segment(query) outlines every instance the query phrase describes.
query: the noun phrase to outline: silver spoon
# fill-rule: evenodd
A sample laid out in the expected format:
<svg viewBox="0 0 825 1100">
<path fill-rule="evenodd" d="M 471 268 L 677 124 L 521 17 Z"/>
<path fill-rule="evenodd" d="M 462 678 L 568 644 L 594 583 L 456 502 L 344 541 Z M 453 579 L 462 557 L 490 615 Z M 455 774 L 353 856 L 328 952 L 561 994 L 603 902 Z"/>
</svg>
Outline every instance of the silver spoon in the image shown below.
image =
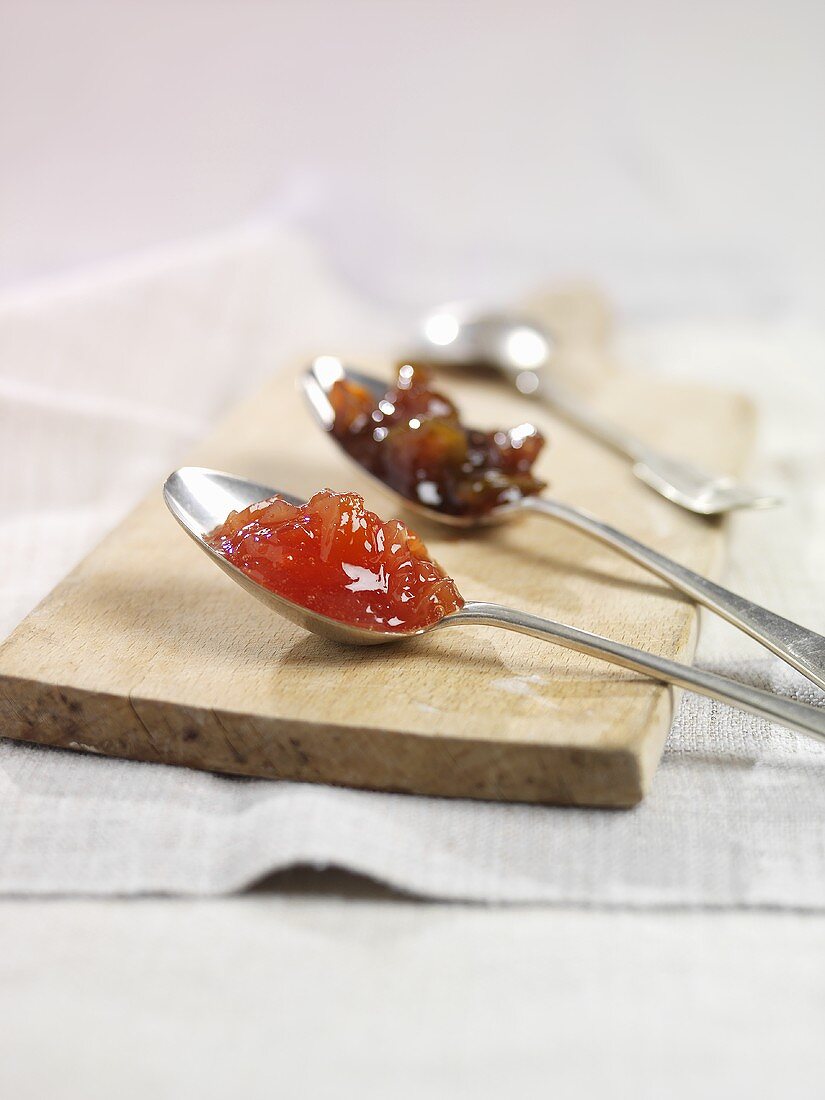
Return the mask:
<svg viewBox="0 0 825 1100">
<path fill-rule="evenodd" d="M 554 341 L 551 335 L 534 321 L 506 314 L 473 311 L 465 307 L 449 306 L 425 318 L 421 332 L 421 347 L 413 355 L 435 365 L 458 367 L 487 366 L 499 372 L 524 395 L 543 400 L 576 426 L 630 460 L 635 476 L 666 498 L 685 509 L 704 515 L 721 514 L 737 508 L 764 508 L 780 504 L 779 498 L 749 489 L 731 477 L 712 475 L 689 463 L 659 452 L 618 426 L 603 419 L 578 397 L 552 378 Z"/>
<path fill-rule="evenodd" d="M 432 626 L 404 633 L 366 629 L 340 622 L 299 605 L 257 584 L 204 541 L 206 536 L 234 510 L 239 510 L 276 493 L 294 506 L 306 503 L 293 495 L 225 473 L 197 467 L 184 467 L 171 474 L 164 486 L 164 500 L 173 515 L 204 552 L 236 582 L 278 614 L 314 633 L 337 642 L 359 645 L 374 645 L 400 641 L 451 626 L 494 626 L 542 639 L 697 693 L 706 695 L 825 742 L 825 711 L 613 641 L 588 632 L 499 605 L 470 601 Z"/>
<path fill-rule="evenodd" d="M 750 635 L 825 690 L 825 637 L 780 616 L 730 591 L 583 511 L 547 496 L 522 498 L 518 503 L 498 507 L 482 519 L 451 516 L 419 501 L 402 498 L 408 506 L 438 521 L 462 527 L 503 522 L 524 514 L 535 513 L 561 521 L 605 543 L 649 570 L 712 611 L 720 615 Z M 331 356 L 323 356 L 316 359 L 302 377 L 303 389 L 319 425 L 330 433 L 335 417 L 328 395 L 336 380 L 346 378 L 366 388 L 378 401 L 386 394 L 387 386 L 379 380 L 344 367 L 340 360 Z M 379 480 L 385 491 L 394 491 Z"/>
</svg>

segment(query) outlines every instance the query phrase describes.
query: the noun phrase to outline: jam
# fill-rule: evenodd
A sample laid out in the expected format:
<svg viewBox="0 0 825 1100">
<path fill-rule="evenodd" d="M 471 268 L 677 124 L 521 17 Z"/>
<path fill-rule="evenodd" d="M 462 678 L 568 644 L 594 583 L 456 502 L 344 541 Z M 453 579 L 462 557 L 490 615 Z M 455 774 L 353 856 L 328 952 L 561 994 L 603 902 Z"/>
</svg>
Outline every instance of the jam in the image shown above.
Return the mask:
<svg viewBox="0 0 825 1100">
<path fill-rule="evenodd" d="M 433 388 L 429 371 L 406 363 L 399 368 L 396 385 L 376 404 L 374 397 L 363 387 L 347 379 L 336 380 L 329 396 L 335 414 L 332 433 L 349 455 L 391 488 L 412 501 L 453 516 L 480 517 L 501 505 L 517 503 L 520 499 L 539 493 L 546 485 L 530 472 L 545 440 L 530 424 L 504 431 L 483 432 L 463 426 L 454 403 Z"/>
<path fill-rule="evenodd" d="M 207 538 L 206 542 L 257 583 L 299 605 L 349 625 L 381 631 L 406 633 L 431 626 L 464 603 L 454 583 L 429 556 L 422 541 L 399 520 L 384 521 L 366 508 L 363 499 L 355 493 L 334 494 L 330 489 L 316 493 L 306 505 L 295 506 L 276 496 L 231 513 Z"/>
</svg>

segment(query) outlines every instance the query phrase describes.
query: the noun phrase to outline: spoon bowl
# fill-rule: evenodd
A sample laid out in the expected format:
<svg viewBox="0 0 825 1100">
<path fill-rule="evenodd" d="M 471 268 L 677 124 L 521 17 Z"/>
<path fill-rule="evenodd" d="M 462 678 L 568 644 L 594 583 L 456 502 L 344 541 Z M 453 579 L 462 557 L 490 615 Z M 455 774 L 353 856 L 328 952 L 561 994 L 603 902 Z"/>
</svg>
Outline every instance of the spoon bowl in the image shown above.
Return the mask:
<svg viewBox="0 0 825 1100">
<path fill-rule="evenodd" d="M 384 396 L 387 390 L 387 385 L 374 377 L 360 372 L 346 365 L 337 357 L 326 355 L 315 358 L 301 377 L 301 386 L 317 422 L 325 431 L 331 434 L 335 419 L 335 412 L 330 399 L 331 390 L 337 381 L 347 381 L 361 386 L 371 394 L 377 404 Z M 499 506 L 482 516 L 460 516 L 438 511 L 418 500 L 404 496 L 403 500 L 406 508 L 441 524 L 456 528 L 469 529 L 481 526 L 495 526 L 521 517 L 526 513 L 519 503 Z M 359 469 L 386 492 L 391 491 L 385 483 L 366 467 L 359 465 Z M 348 454 L 349 461 L 354 461 Z"/>
<path fill-rule="evenodd" d="M 206 537 L 226 519 L 230 512 L 242 510 L 252 504 L 277 494 L 290 504 L 300 506 L 307 502 L 286 492 L 222 472 L 199 467 L 183 467 L 172 473 L 163 486 L 164 501 L 172 514 L 186 532 L 210 558 L 216 564 L 238 584 L 270 609 L 298 626 L 328 639 L 348 644 L 365 645 L 383 644 L 424 633 L 421 629 L 407 634 L 397 631 L 384 633 L 336 621 L 298 604 L 258 584 L 210 545 Z"/>
<path fill-rule="evenodd" d="M 475 310 L 469 306 L 454 303 L 443 307 L 425 318 L 421 328 L 419 353 L 426 361 L 435 365 L 455 368 L 484 367 L 504 375 L 522 394 L 531 395 L 539 389 L 541 376 L 551 369 L 556 343 L 551 333 L 532 319 L 515 313 Z"/>
</svg>

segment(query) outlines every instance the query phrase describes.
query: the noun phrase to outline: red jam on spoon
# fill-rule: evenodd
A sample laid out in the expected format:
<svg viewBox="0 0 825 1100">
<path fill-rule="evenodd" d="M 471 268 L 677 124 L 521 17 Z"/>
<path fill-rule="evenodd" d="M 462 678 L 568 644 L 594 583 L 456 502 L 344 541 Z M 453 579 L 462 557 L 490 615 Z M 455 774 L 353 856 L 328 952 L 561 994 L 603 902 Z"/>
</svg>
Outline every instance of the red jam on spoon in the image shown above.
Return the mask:
<svg viewBox="0 0 825 1100">
<path fill-rule="evenodd" d="M 336 381 L 329 394 L 335 417 L 331 432 L 348 454 L 383 482 L 408 499 L 453 516 L 480 517 L 501 505 L 512 504 L 541 491 L 546 485 L 530 472 L 545 440 L 533 426 L 525 424 L 507 431 L 482 432 L 463 425 L 454 403 L 433 388 L 429 371 L 406 363 L 399 368 L 396 385 L 378 402 L 364 387 L 346 378 Z"/>
<path fill-rule="evenodd" d="M 231 513 L 206 539 L 207 543 L 259 584 L 301 606 L 346 624 L 374 630 L 406 633 L 431 626 L 464 603 L 454 583 L 428 555 L 425 544 L 399 520 L 384 521 L 366 508 L 362 497 L 354 493 L 335 494 L 329 489 L 318 492 L 303 506 L 293 505 L 276 496 Z"/>
</svg>

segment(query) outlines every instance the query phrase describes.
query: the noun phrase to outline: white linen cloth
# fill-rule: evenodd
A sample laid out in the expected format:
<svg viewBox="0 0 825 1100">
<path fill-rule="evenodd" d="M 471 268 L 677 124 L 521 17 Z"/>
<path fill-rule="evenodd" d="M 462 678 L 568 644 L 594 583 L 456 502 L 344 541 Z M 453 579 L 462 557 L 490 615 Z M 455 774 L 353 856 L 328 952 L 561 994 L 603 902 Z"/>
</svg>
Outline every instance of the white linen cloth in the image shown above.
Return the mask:
<svg viewBox="0 0 825 1100">
<path fill-rule="evenodd" d="M 78 755 L 0 740 L 0 892 L 34 894 L 220 893 L 237 890 L 279 868 L 298 863 L 345 866 L 418 894 L 441 898 L 635 905 L 687 905 L 825 908 L 825 748 L 777 727 L 693 696 L 685 696 L 649 799 L 632 812 L 612 812 L 451 801 L 227 777 Z M 278 227 L 259 227 L 147 256 L 134 264 L 4 299 L 0 304 L 0 421 L 2 425 L 0 534 L 4 551 L 2 626 L 8 630 L 143 493 L 159 483 L 231 398 L 295 355 L 353 346 L 376 350 L 391 339 L 387 319 L 337 285 L 306 241 Z M 825 332 L 787 321 L 774 324 L 637 326 L 621 339 L 621 358 L 633 365 L 741 388 L 758 400 L 763 421 L 756 477 L 789 498 L 781 512 L 743 515 L 735 521 L 727 581 L 733 588 L 813 628 L 825 627 L 825 591 L 820 574 L 825 554 Z M 697 662 L 815 702 L 821 693 L 739 633 L 707 616 Z"/>
<path fill-rule="evenodd" d="M 825 1057 L 821 1036 L 825 966 L 825 919 L 810 914 L 732 911 L 641 911 L 433 904 L 337 897 L 341 876 L 325 874 L 326 892 L 306 895 L 306 875 L 285 875 L 279 892 L 210 899 L 98 899 L 0 900 L 0 1050 L 0 1095 L 9 1100 L 198 1100 L 301 1098 L 316 1100 L 547 1100 L 589 1100 L 609 1096 L 624 1100 L 821 1100 Z"/>
</svg>

